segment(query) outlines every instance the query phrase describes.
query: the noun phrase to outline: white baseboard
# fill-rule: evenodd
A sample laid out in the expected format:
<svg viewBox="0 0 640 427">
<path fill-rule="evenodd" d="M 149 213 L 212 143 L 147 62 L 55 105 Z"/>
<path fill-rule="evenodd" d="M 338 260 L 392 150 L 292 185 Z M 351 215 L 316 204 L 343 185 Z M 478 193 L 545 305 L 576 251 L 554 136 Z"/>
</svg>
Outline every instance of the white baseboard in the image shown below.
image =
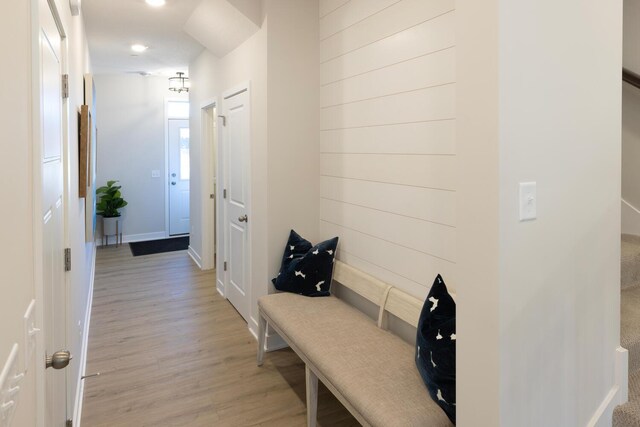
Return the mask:
<svg viewBox="0 0 640 427">
<path fill-rule="evenodd" d="M 628 351 L 621 347 L 617 347 L 615 357 L 615 379 L 616 383 L 609 391 L 587 425 L 589 427 L 610 427 L 612 424 L 612 418 L 615 407 L 628 401 Z"/>
<path fill-rule="evenodd" d="M 621 223 L 622 227 L 622 233 L 625 234 L 640 235 L 640 211 L 631 204 L 624 199 L 621 199 L 621 215 L 622 219 Z"/>
<path fill-rule="evenodd" d="M 82 378 L 86 373 L 86 369 L 89 333 L 92 307 L 94 285 L 95 279 L 96 251 L 96 247 L 94 244 L 91 265 L 89 285 L 82 339 L 80 359 L 79 363 L 80 367 L 76 388 L 73 416 L 73 426 L 80 427 L 82 414 L 84 389 L 84 381 Z"/>
<path fill-rule="evenodd" d="M 200 255 L 195 251 L 191 245 L 189 245 L 188 249 L 188 253 L 189 255 L 201 270 L 202 270 L 202 259 Z"/>
<path fill-rule="evenodd" d="M 226 298 L 225 293 L 225 287 L 224 283 L 219 280 L 216 280 L 216 288 L 219 294 L 224 298 Z"/>
<path fill-rule="evenodd" d="M 139 234 L 123 235 L 123 243 L 127 243 L 145 241 L 164 239 L 167 238 L 166 233 L 163 231 L 159 232 L 145 233 Z M 97 246 L 102 246 L 102 237 L 98 237 L 97 242 Z M 110 236 L 110 244 L 115 244 L 115 236 Z M 174 236 L 177 237 L 184 237 L 182 236 Z M 168 238 L 174 237 L 173 235 Z"/>
</svg>

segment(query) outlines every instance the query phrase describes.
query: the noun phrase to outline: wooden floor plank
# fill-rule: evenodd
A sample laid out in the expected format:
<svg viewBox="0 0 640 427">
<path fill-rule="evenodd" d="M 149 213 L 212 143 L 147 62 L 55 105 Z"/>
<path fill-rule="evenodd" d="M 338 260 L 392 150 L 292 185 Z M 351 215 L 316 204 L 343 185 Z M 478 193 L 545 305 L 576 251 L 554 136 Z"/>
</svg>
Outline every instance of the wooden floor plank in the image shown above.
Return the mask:
<svg viewBox="0 0 640 427">
<path fill-rule="evenodd" d="M 256 341 L 237 312 L 215 289 L 215 272 L 199 270 L 185 251 L 135 257 L 131 255 L 127 244 L 118 248 L 98 248 L 87 364 L 87 374 L 100 372 L 100 376 L 86 378 L 82 425 L 86 427 L 155 426 L 244 426 L 281 427 L 306 426 L 304 363 L 289 349 L 266 354 L 263 367 L 256 367 Z M 347 427 L 360 425 L 325 388 L 321 385 L 318 411 L 319 425 Z"/>
</svg>

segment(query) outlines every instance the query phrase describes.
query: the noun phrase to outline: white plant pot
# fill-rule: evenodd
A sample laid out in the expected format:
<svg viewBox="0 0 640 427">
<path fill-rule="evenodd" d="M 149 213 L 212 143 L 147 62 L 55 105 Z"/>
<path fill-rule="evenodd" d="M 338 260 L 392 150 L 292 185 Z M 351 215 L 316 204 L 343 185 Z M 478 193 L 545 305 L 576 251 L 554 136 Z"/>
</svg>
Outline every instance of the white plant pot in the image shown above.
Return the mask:
<svg viewBox="0 0 640 427">
<path fill-rule="evenodd" d="M 107 236 L 112 235 L 116 235 L 117 233 L 117 227 L 116 225 L 120 219 L 119 217 L 110 217 L 108 218 L 103 218 L 103 235 Z"/>
</svg>

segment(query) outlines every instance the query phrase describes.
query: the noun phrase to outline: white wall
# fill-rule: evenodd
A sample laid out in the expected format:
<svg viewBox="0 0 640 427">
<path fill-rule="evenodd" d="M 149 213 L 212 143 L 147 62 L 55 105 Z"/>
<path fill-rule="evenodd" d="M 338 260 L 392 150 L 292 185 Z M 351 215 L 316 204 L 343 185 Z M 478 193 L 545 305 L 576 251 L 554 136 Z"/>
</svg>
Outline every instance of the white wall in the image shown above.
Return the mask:
<svg viewBox="0 0 640 427">
<path fill-rule="evenodd" d="M 615 353 L 619 344 L 620 162 L 622 2 L 572 1 L 560 3 L 546 0 L 531 3 L 500 1 L 490 3 L 458 1 L 458 151 L 460 159 L 459 230 L 459 251 L 458 357 L 459 421 L 461 425 L 584 425 L 596 419 L 599 406 L 616 405 Z M 518 222 L 518 182 L 537 181 L 538 218 L 534 221 Z M 610 413 L 602 415 L 602 425 L 611 424 Z"/>
<path fill-rule="evenodd" d="M 37 17 L 37 10 L 31 8 L 31 2 L 25 0 L 11 9 L 11 16 L 0 29 L 0 40 L 5 60 L 13 66 L 0 72 L 3 79 L 13 81 L 3 92 L 4 99 L 11 101 L 2 103 L 0 116 L 5 134 L 0 164 L 11 179 L 11 185 L 6 186 L 5 197 L 10 201 L 11 209 L 4 209 L 1 215 L 3 223 L 10 224 L 3 233 L 3 244 L 0 250 L 0 282 L 3 286 L 0 301 L 0 367 L 4 364 L 13 343 L 22 344 L 23 328 L 22 317 L 29 303 L 36 295 L 33 276 L 34 258 L 40 255 L 33 252 L 33 196 L 34 192 L 32 146 L 38 142 L 32 139 L 31 90 L 32 50 L 37 49 L 37 39 L 32 38 L 31 23 L 32 11 Z M 69 185 L 66 193 L 68 222 L 66 241 L 73 253 L 72 270 L 68 275 L 68 349 L 77 357 L 66 370 L 69 386 L 68 406 L 72 411 L 75 401 L 76 384 L 80 373 L 80 357 L 82 353 L 85 316 L 93 261 L 93 243 L 84 243 L 84 201 L 77 196 L 78 181 L 77 124 L 76 112 L 83 99 L 83 74 L 89 71 L 89 61 L 82 17 L 71 17 L 68 2 L 56 1 L 67 36 L 66 46 L 68 54 L 67 70 L 70 75 L 70 89 L 68 135 L 70 139 L 67 152 Z M 36 426 L 37 403 L 36 398 L 35 372 L 43 366 L 33 358 L 21 389 L 17 411 L 13 426 Z"/>
<path fill-rule="evenodd" d="M 103 186 L 109 180 L 120 180 L 123 196 L 129 205 L 123 209 L 124 223 L 124 234 L 133 240 L 141 240 L 162 237 L 166 231 L 165 212 L 165 188 L 167 172 L 165 168 L 165 98 L 188 99 L 186 94 L 176 94 L 168 90 L 168 81 L 166 77 L 143 76 L 132 74 L 119 75 L 95 75 L 98 139 L 98 147 L 97 186 Z M 152 178 L 152 170 L 160 170 L 160 178 Z"/>
<path fill-rule="evenodd" d="M 264 7 L 269 20 L 268 45 L 268 194 L 268 233 L 267 256 L 268 268 L 267 275 L 257 278 L 264 283 L 276 276 L 281 266 L 282 254 L 292 228 L 315 244 L 319 237 L 319 126 L 318 107 L 319 103 L 318 30 L 318 0 L 267 0 Z M 257 319 L 257 298 L 268 293 L 268 287 L 262 285 L 253 296 L 253 318 Z"/>
<path fill-rule="evenodd" d="M 450 288 L 455 291 L 456 230 L 455 51 L 455 6 L 453 0 L 435 0 L 373 1 L 363 0 L 339 1 L 321 0 L 320 5 L 320 152 L 320 222 L 321 238 L 340 236 L 339 258 L 419 297 L 425 297 L 436 275 L 441 272 Z"/>
<path fill-rule="evenodd" d="M 251 82 L 251 216 L 250 220 L 252 304 L 250 328 L 257 331 L 257 298 L 269 291 L 271 278 L 278 270 L 289 229 L 294 228 L 313 240 L 317 239 L 318 209 L 318 127 L 317 0 L 289 0 L 285 1 L 265 1 L 263 5 L 264 20 L 260 30 L 236 49 L 221 59 L 206 51 L 190 64 L 191 91 L 191 152 L 193 177 L 199 176 L 199 180 L 192 179 L 192 194 L 201 194 L 200 198 L 192 196 L 191 203 L 193 229 L 191 246 L 198 255 L 202 255 L 202 219 L 203 203 L 211 203 L 208 194 L 212 192 L 202 187 L 210 185 L 207 173 L 197 165 L 201 157 L 210 155 L 210 151 L 201 144 L 201 107 L 215 97 L 222 106 L 222 93 L 244 82 Z"/>
</svg>

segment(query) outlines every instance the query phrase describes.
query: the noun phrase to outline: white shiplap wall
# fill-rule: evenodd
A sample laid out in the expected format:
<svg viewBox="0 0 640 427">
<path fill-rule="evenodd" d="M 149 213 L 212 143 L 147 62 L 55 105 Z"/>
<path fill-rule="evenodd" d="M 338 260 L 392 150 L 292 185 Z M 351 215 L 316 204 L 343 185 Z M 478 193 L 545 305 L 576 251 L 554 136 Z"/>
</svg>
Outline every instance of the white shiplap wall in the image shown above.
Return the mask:
<svg viewBox="0 0 640 427">
<path fill-rule="evenodd" d="M 320 51 L 321 107 L 320 120 L 321 182 L 320 227 L 322 237 L 341 236 L 339 258 L 419 297 L 425 297 L 436 274 L 441 273 L 450 288 L 455 289 L 456 233 L 455 60 L 454 0 L 320 0 Z"/>
</svg>

